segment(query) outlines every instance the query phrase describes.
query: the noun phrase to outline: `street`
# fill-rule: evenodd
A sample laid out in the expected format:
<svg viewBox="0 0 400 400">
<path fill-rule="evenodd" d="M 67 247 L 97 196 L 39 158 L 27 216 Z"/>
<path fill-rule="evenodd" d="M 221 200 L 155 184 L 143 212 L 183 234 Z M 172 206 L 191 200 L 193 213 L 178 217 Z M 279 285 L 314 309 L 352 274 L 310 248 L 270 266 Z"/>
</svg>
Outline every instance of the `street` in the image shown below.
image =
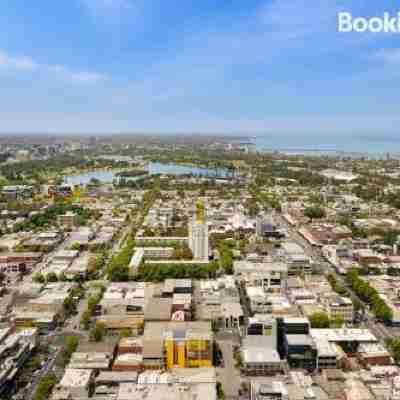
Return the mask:
<svg viewBox="0 0 400 400">
<path fill-rule="evenodd" d="M 228 339 L 218 340 L 217 341 L 222 353 L 224 362 L 224 368 L 217 368 L 217 381 L 221 382 L 223 390 L 225 395 L 225 399 L 230 399 L 237 398 L 239 391 L 241 382 L 240 373 L 235 364 L 235 360 L 233 356 L 233 345 L 232 340 Z"/>
</svg>

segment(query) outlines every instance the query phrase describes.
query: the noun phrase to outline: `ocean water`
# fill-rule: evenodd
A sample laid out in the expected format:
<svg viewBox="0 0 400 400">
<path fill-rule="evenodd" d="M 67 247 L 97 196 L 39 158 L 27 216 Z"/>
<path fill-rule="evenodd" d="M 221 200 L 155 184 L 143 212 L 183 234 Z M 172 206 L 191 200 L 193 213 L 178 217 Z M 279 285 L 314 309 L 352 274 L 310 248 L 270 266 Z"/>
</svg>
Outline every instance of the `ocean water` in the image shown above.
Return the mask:
<svg viewBox="0 0 400 400">
<path fill-rule="evenodd" d="M 381 158 L 389 156 L 397 158 L 400 157 L 400 132 L 398 137 L 352 137 L 351 135 L 345 136 L 328 137 L 323 135 L 318 136 L 296 135 L 291 136 L 285 135 L 280 136 L 272 135 L 258 135 L 248 139 L 255 144 L 258 151 L 272 152 L 277 151 L 287 154 L 298 154 L 344 156 L 365 156 L 375 158 Z"/>
</svg>

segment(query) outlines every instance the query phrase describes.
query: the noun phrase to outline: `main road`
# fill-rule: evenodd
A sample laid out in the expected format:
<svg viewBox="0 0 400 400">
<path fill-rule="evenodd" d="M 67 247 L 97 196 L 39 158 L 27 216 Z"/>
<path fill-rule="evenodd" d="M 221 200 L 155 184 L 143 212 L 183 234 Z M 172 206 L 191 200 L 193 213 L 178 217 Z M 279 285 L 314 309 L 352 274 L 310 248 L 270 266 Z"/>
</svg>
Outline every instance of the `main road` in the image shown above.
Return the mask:
<svg viewBox="0 0 400 400">
<path fill-rule="evenodd" d="M 364 318 L 365 316 L 364 322 L 367 328 L 384 344 L 387 340 L 394 339 L 396 336 L 388 327 L 381 323 L 375 321 L 375 317 L 369 310 L 369 305 L 362 301 L 352 289 L 346 283 L 342 275 L 338 274 L 336 269 L 333 264 L 324 257 L 320 249 L 312 246 L 308 243 L 302 235 L 298 232 L 296 228 L 289 225 L 281 214 L 276 214 L 275 217 L 281 227 L 283 227 L 288 232 L 290 239 L 300 245 L 308 256 L 315 262 L 319 263 L 327 268 L 324 272 L 327 274 L 330 273 L 334 275 L 337 281 L 343 285 L 348 291 L 353 302 L 357 301 L 364 305 L 365 309 Z"/>
</svg>

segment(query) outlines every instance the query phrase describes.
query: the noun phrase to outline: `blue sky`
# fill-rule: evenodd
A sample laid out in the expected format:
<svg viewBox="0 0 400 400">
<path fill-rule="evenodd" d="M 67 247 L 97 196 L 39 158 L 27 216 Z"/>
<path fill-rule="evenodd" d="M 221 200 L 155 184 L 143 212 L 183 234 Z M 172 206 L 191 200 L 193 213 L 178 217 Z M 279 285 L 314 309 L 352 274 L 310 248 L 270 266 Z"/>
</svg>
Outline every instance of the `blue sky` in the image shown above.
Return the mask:
<svg viewBox="0 0 400 400">
<path fill-rule="evenodd" d="M 337 11 L 350 11 L 356 16 L 371 16 L 400 12 L 400 4 L 393 0 L 216 0 L 40 0 L 36 1 L 14 0 L 3 2 L 0 17 L 0 132 L 79 132 L 86 133 L 109 132 L 157 132 L 254 133 L 340 135 L 397 134 L 400 120 L 400 34 L 337 33 Z"/>
</svg>

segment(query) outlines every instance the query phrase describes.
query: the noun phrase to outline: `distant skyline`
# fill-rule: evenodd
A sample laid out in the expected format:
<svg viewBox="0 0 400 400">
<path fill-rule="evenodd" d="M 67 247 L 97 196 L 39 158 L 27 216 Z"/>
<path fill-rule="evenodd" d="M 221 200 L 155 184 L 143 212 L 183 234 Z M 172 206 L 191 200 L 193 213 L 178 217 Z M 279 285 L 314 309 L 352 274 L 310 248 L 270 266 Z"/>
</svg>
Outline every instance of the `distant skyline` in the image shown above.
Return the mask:
<svg viewBox="0 0 400 400">
<path fill-rule="evenodd" d="M 395 138 L 399 135 L 400 117 L 400 34 L 337 33 L 337 13 L 343 11 L 364 17 L 379 16 L 386 12 L 396 14 L 400 9 L 400 2 L 393 0 L 376 2 L 359 0 L 282 0 L 183 1 L 173 0 L 71 0 L 66 2 L 13 0 L 2 5 L 0 20 L 3 34 L 0 38 L 0 135 L 12 133 L 80 133 L 84 134 L 132 132 L 151 133 L 264 134 L 280 136 L 319 135 L 328 137 Z"/>
</svg>

